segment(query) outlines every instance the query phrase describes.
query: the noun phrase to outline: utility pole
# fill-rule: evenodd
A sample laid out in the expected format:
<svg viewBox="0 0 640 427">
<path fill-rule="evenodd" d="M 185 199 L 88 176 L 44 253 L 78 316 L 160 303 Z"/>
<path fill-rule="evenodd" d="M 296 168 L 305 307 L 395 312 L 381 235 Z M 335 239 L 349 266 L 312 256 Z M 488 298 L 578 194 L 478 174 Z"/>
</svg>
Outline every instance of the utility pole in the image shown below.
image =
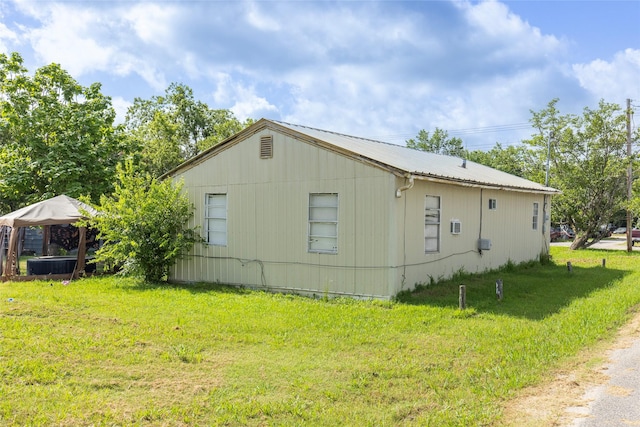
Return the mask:
<svg viewBox="0 0 640 427">
<path fill-rule="evenodd" d="M 551 148 L 551 141 L 553 137 L 553 130 L 551 130 L 548 137 L 547 144 L 547 154 L 546 165 L 545 182 L 545 186 L 548 187 L 549 185 L 550 162 Z"/>
<path fill-rule="evenodd" d="M 632 184 L 633 180 L 632 169 L 632 164 L 631 129 L 631 99 L 627 99 L 626 104 L 627 143 L 627 158 L 628 162 L 627 173 L 627 196 L 628 202 L 631 202 L 632 196 Z M 627 239 L 627 252 L 632 252 L 633 248 L 632 241 L 632 215 L 631 211 L 628 207 L 627 210 L 626 227 L 627 231 L 626 235 Z"/>
</svg>

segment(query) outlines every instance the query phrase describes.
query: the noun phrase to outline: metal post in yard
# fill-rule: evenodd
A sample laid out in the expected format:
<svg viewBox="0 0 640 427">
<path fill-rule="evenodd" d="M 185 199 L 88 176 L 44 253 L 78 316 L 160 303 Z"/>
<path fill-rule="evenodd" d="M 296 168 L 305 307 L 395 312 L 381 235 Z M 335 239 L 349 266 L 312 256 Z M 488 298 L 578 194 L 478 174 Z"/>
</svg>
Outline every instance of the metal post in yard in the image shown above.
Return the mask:
<svg viewBox="0 0 640 427">
<path fill-rule="evenodd" d="M 466 286 L 464 285 L 460 285 L 459 288 L 459 309 L 463 311 L 466 307 Z"/>
</svg>

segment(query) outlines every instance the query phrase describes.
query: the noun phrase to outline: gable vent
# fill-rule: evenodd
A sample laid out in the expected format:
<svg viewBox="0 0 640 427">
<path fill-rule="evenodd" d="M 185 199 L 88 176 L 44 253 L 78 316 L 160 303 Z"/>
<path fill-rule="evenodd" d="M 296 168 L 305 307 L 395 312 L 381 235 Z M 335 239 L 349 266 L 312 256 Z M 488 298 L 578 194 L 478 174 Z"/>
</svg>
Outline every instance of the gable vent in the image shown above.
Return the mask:
<svg viewBox="0 0 640 427">
<path fill-rule="evenodd" d="M 263 159 L 273 158 L 273 135 L 263 136 L 260 139 L 260 158 Z"/>
</svg>

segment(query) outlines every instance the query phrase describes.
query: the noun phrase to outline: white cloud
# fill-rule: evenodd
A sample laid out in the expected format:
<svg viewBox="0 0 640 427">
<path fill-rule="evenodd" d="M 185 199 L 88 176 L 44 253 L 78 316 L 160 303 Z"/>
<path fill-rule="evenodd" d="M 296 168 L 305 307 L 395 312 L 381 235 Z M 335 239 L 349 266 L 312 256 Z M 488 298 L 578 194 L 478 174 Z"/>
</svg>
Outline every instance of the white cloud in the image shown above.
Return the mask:
<svg viewBox="0 0 640 427">
<path fill-rule="evenodd" d="M 124 122 L 128 108 L 133 104 L 129 101 L 123 98 L 118 96 L 112 98 L 112 106 L 116 113 L 116 124 L 120 124 L 124 123 Z"/>
<path fill-rule="evenodd" d="M 76 78 L 93 73 L 106 73 L 122 77 L 134 74 L 138 75 L 157 91 L 166 87 L 166 80 L 151 51 L 145 49 L 144 43 L 163 44 L 167 41 L 166 17 L 171 14 L 170 10 L 159 11 L 157 6 L 145 4 L 131 8 L 114 7 L 105 9 L 96 8 L 86 4 L 68 3 L 40 3 L 36 9 L 31 2 L 18 3 L 23 12 L 40 21 L 42 25 L 24 29 L 23 37 L 29 41 L 36 57 L 44 64 L 53 62 L 58 63 Z"/>
<path fill-rule="evenodd" d="M 214 102 L 219 105 L 226 105 L 231 103 L 233 98 L 233 92 L 234 88 L 231 76 L 227 74 L 223 73 L 219 73 L 211 77 L 215 82 L 215 90 L 213 93 Z"/>
<path fill-rule="evenodd" d="M 538 62 L 547 62 L 549 57 L 557 55 L 564 47 L 566 43 L 551 35 L 543 35 L 540 29 L 532 26 L 520 17 L 510 12 L 507 6 L 493 0 L 472 5 L 466 2 L 456 3 L 463 11 L 470 26 L 466 36 L 465 41 L 468 45 L 481 49 L 487 56 L 489 60 L 502 61 L 512 61 L 519 63 L 532 60 Z"/>
<path fill-rule="evenodd" d="M 50 9 L 50 15 L 45 26 L 29 31 L 28 36 L 36 53 L 43 62 L 48 63 L 55 62 L 60 64 L 73 75 L 80 75 L 95 70 L 106 70 L 115 52 L 115 48 L 102 45 L 91 36 L 91 32 L 99 22 L 99 18 L 93 12 L 76 10 L 72 13 L 64 6 L 53 5 Z"/>
<path fill-rule="evenodd" d="M 214 101 L 218 106 L 231 105 L 230 107 L 221 107 L 230 109 L 239 120 L 243 121 L 248 118 L 258 119 L 263 117 L 267 117 L 271 114 L 278 111 L 277 107 L 269 102 L 266 98 L 258 95 L 254 87 L 246 86 L 239 82 L 235 81 L 228 75 L 220 73 L 216 78 L 217 82 L 216 89 L 213 94 Z"/>
<path fill-rule="evenodd" d="M 187 51 L 183 53 L 180 62 L 182 67 L 190 78 L 196 79 L 201 77 L 203 74 L 203 72 L 198 55 L 196 53 Z"/>
<path fill-rule="evenodd" d="M 243 121 L 249 118 L 260 118 L 264 116 L 277 111 L 277 107 L 269 103 L 266 99 L 255 94 L 252 89 L 245 89 L 237 91 L 237 99 L 234 105 L 230 109 L 239 120 Z"/>
<path fill-rule="evenodd" d="M 32 22 L 15 37 L 30 41 L 37 57 L 43 62 L 58 62 L 73 75 L 107 80 L 122 91 L 111 95 L 121 113 L 136 95 L 163 92 L 169 82 L 181 82 L 213 99 L 213 108 L 230 108 L 239 119 L 269 117 L 356 135 L 377 137 L 402 143 L 420 130 L 475 128 L 528 121 L 529 110 L 543 108 L 550 99 L 569 97 L 580 102 L 594 94 L 622 91 L 625 85 L 638 88 L 638 50 L 628 50 L 617 55 L 611 62 L 599 61 L 571 66 L 566 63 L 567 42 L 538 29 L 497 1 L 377 2 L 249 2 L 48 2 L 19 1 L 15 4 Z M 493 145 L 502 135 L 465 135 L 470 144 Z M 0 25 L 0 49 L 4 31 L 16 30 Z"/>
<path fill-rule="evenodd" d="M 246 14 L 245 18 L 247 23 L 252 26 L 260 30 L 267 31 L 276 31 L 280 30 L 280 26 L 277 20 L 273 19 L 269 17 L 260 10 L 255 2 L 251 1 L 246 3 Z"/>
<path fill-rule="evenodd" d="M 354 27 L 347 25 L 351 17 L 332 16 L 336 28 L 331 37 L 337 37 L 348 28 L 353 39 L 349 44 L 358 46 L 358 52 L 333 59 L 341 42 L 326 44 L 325 49 L 329 59 L 288 70 L 280 77 L 296 89 L 291 92 L 292 103 L 281 109 L 284 120 L 399 143 L 415 136 L 420 129 L 467 129 L 526 122 L 530 116 L 529 110 L 562 94 L 566 89 L 556 91 L 556 85 L 567 84 L 562 68 L 549 61 L 549 56 L 559 56 L 564 44 L 552 36 L 543 36 L 537 28 L 532 27 L 513 14 L 502 4 L 491 2 L 473 6 L 467 2 L 451 20 L 459 23 L 443 30 L 440 38 L 435 35 L 440 29 L 420 20 L 426 18 L 437 21 L 435 16 L 408 14 L 395 22 L 385 11 L 374 10 L 372 16 L 361 16 L 362 22 Z M 470 132 L 463 136 L 473 150 L 478 144 L 490 149 L 502 136 L 498 134 Z M 373 24 L 388 17 L 390 22 L 379 27 Z M 517 137 L 530 135 L 521 133 L 516 137 L 511 137 L 508 142 L 513 143 Z M 300 23 L 299 18 L 289 16 L 292 22 Z"/>
<path fill-rule="evenodd" d="M 627 49 L 615 54 L 612 61 L 608 62 L 601 59 L 597 59 L 587 64 L 577 64 L 573 65 L 573 70 L 582 87 L 592 93 L 595 97 L 603 99 L 608 102 L 622 103 L 626 98 L 631 98 L 638 99 L 640 96 L 640 49 Z"/>
<path fill-rule="evenodd" d="M 4 23 L 0 22 L 0 53 L 9 53 L 9 48 L 5 41 L 10 43 L 14 43 L 18 42 L 18 37 L 16 33 L 8 28 Z"/>
<path fill-rule="evenodd" d="M 170 48 L 174 40 L 175 22 L 177 16 L 181 15 L 182 7 L 164 2 L 155 4 L 144 2 L 127 10 L 121 17 L 133 30 L 133 35 L 146 44 Z"/>
</svg>

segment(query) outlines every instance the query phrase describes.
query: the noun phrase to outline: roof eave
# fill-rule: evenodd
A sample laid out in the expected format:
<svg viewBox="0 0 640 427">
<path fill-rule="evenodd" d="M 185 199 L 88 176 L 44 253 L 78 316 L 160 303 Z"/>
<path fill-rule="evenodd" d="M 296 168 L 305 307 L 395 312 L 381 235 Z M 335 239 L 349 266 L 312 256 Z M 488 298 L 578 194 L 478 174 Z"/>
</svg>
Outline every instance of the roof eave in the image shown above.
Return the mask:
<svg viewBox="0 0 640 427">
<path fill-rule="evenodd" d="M 554 195 L 562 193 L 558 190 L 550 187 L 540 188 L 541 189 L 513 186 L 501 185 L 497 184 L 485 183 L 471 180 L 467 180 L 445 177 L 435 176 L 417 172 L 406 172 L 400 176 L 405 176 L 408 174 L 419 180 L 457 185 L 467 187 L 520 192 L 531 193 Z"/>
<path fill-rule="evenodd" d="M 237 133 L 191 158 L 185 161 L 169 171 L 163 174 L 158 178 L 161 180 L 171 177 L 181 172 L 192 168 L 211 157 L 262 130 L 266 128 L 272 128 L 273 122 L 263 118 Z"/>
</svg>

